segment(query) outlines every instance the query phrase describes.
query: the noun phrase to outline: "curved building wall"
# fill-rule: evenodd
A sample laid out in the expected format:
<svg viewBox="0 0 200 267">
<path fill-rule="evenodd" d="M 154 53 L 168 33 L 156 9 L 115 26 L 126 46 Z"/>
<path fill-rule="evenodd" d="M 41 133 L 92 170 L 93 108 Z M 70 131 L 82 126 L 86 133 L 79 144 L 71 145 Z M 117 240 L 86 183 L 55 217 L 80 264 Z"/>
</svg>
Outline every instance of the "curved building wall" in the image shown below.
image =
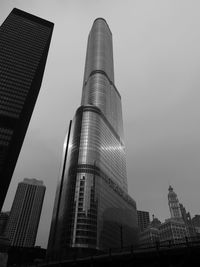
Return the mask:
<svg viewBox="0 0 200 267">
<path fill-rule="evenodd" d="M 125 150 L 124 146 L 119 137 L 114 130 L 107 120 L 103 115 L 99 109 L 91 106 L 86 106 L 79 109 L 83 113 L 82 118 L 82 124 L 80 141 L 79 152 L 78 164 L 88 164 L 97 166 L 116 183 L 125 191 L 127 192 L 126 167 L 125 154 Z"/>
<path fill-rule="evenodd" d="M 122 116 L 121 97 L 114 83 L 114 74 L 113 53 L 112 38 L 112 34 L 105 20 L 103 19 L 96 19 L 90 32 L 88 40 L 85 69 L 81 105 L 92 105 L 96 106 L 100 109 L 122 140 L 124 140 L 123 125 Z"/>
<path fill-rule="evenodd" d="M 102 250 L 115 247 L 121 247 L 121 233 L 123 240 L 123 245 L 126 246 L 135 245 L 137 242 L 137 232 L 136 207 L 134 202 L 130 202 L 119 194 L 119 192 L 114 189 L 115 184 L 109 183 L 109 179 L 99 175 L 98 169 L 90 167 L 84 172 L 83 168 L 77 175 L 76 190 L 75 198 L 76 206 L 75 212 L 77 216 L 75 218 L 73 232 L 73 247 L 81 247 L 98 249 Z"/>
<path fill-rule="evenodd" d="M 124 138 L 123 127 L 122 115 L 122 111 L 121 98 L 115 87 L 108 79 L 105 75 L 105 74 L 99 72 L 95 72 L 90 76 L 88 80 L 83 87 L 82 100 L 81 104 L 84 106 L 88 105 L 92 105 L 98 107 L 110 123 L 114 129 L 115 131 L 119 136 L 122 142 L 123 142 Z"/>
<path fill-rule="evenodd" d="M 123 183 L 121 183 L 123 176 L 126 177 L 125 158 L 124 148 L 119 141 L 117 136 L 113 135 L 112 131 L 106 123 L 97 107 L 80 107 L 77 111 L 72 123 L 68 145 L 63 149 L 67 149 L 67 155 L 65 161 L 63 161 L 64 174 L 60 202 L 58 207 L 58 196 L 56 201 L 55 206 L 51 232 L 48 251 L 54 254 L 55 258 L 65 254 L 69 247 L 80 248 L 99 249 L 101 250 L 113 247 L 120 247 L 121 237 L 120 226 L 123 230 L 123 246 L 133 245 L 137 243 L 137 223 L 136 204 L 134 200 L 127 195 L 125 183 L 123 191 Z M 54 232 L 54 242 L 52 242 L 53 230 Z M 56 219 L 56 210 L 59 211 Z M 58 185 L 59 191 L 61 182 Z"/>
<path fill-rule="evenodd" d="M 88 40 L 86 59 L 85 67 L 84 80 L 85 83 L 88 79 L 91 73 L 95 70 L 101 70 L 105 72 L 108 76 L 110 80 L 114 83 L 114 72 L 113 55 L 112 38 L 112 34 L 105 20 L 101 19 L 96 19 L 98 20 L 95 20 L 92 28 L 89 35 Z"/>
</svg>

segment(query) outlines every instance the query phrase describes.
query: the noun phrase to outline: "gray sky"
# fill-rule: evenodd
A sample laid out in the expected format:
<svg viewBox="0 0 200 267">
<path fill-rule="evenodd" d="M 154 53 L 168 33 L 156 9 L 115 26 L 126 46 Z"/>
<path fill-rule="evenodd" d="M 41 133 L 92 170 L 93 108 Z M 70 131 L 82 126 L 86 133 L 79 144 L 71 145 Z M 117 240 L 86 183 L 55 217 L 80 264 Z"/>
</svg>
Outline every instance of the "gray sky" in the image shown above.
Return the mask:
<svg viewBox="0 0 200 267">
<path fill-rule="evenodd" d="M 54 22 L 55 25 L 44 76 L 39 96 L 19 158 L 4 206 L 4 210 L 9 210 L 11 206 L 17 185 L 24 177 L 42 179 L 47 187 L 36 244 L 45 247 L 47 243 L 57 182 L 58 177 L 64 137 L 67 130 L 69 121 L 73 116 L 80 103 L 87 41 L 88 34 L 95 18 L 104 17 L 107 21 L 113 34 L 115 75 L 115 83 L 122 96 L 123 115 L 126 145 L 129 193 L 136 200 L 138 209 L 146 210 L 154 214 L 162 221 L 170 216 L 167 200 L 169 182 L 173 186 L 181 202 L 192 215 L 200 214 L 200 178 L 200 144 L 199 140 L 200 132 L 199 116 L 200 110 L 199 100 L 200 96 L 200 18 L 199 14 L 200 6 L 200 0 L 69 0 L 0 0 L 0 23 L 2 23 L 9 13 L 15 7 Z"/>
</svg>

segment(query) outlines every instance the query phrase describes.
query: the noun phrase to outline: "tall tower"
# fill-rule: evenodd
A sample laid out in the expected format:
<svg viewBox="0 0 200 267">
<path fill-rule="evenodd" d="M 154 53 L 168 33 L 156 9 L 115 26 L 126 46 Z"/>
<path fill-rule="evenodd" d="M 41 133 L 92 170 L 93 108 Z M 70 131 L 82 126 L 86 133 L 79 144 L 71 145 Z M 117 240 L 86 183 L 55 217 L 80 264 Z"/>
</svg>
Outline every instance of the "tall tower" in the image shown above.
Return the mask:
<svg viewBox="0 0 200 267">
<path fill-rule="evenodd" d="M 182 219 L 181 211 L 180 208 L 179 201 L 177 197 L 177 195 L 173 190 L 173 189 L 170 184 L 168 191 L 169 189 L 168 198 L 168 203 L 170 211 L 171 217 L 171 218 Z"/>
<path fill-rule="evenodd" d="M 138 226 L 141 232 L 145 230 L 150 224 L 150 219 L 149 212 L 145 211 L 141 211 L 137 210 L 138 224 Z"/>
<path fill-rule="evenodd" d="M 5 234 L 9 239 L 12 246 L 27 247 L 33 247 L 35 243 L 40 217 L 41 212 L 43 203 L 44 196 L 46 188 L 43 184 L 43 182 L 35 179 L 29 179 L 25 178 L 23 181 L 19 183 L 12 206 L 7 225 L 6 229 Z"/>
<path fill-rule="evenodd" d="M 0 199 L 0 210 L 1 210 L 14 170 L 23 142 L 28 126 L 36 101 L 40 88 L 44 71 L 50 43 L 53 29 L 53 23 L 27 13 L 18 9 L 14 8 L 0 28 L 0 178 L 1 176 L 0 185 L 1 190 Z"/>
<path fill-rule="evenodd" d="M 70 251 L 76 249 L 88 251 L 93 249 L 97 250 L 101 250 L 113 247 L 125 246 L 137 243 L 137 218 L 136 203 L 127 193 L 127 184 L 122 115 L 121 101 L 121 97 L 114 83 L 113 51 L 112 44 L 112 34 L 105 20 L 100 17 L 94 21 L 88 40 L 82 95 L 81 105 L 77 110 L 72 122 L 70 124 L 69 131 L 64 144 L 63 162 L 61 172 L 60 180 L 58 184 L 48 246 L 48 253 L 49 257 L 55 257 L 63 258 L 67 257 Z"/>
</svg>

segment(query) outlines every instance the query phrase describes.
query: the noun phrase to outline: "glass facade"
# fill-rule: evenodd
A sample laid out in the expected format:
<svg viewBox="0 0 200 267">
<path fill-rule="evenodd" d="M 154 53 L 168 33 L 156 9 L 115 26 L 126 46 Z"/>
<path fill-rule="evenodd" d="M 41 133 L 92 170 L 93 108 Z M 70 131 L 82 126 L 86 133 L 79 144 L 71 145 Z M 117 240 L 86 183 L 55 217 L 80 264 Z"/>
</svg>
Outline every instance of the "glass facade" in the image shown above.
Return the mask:
<svg viewBox="0 0 200 267">
<path fill-rule="evenodd" d="M 43 182 L 35 179 L 29 179 L 25 178 L 24 181 L 19 183 L 17 189 L 9 217 L 5 232 L 5 236 L 9 238 L 11 246 L 26 247 L 34 247 L 37 233 L 44 196 L 46 188 L 43 184 Z"/>
<path fill-rule="evenodd" d="M 87 83 L 86 82 L 83 88 L 82 100 L 81 104 L 85 106 L 86 105 L 92 105 L 98 107 L 104 115 L 114 129 L 114 130 L 119 137 L 122 142 L 123 142 L 124 137 L 123 128 L 122 116 L 121 97 L 118 92 L 114 85 L 111 83 L 105 75 L 101 73 L 95 72 L 89 79 Z"/>
<path fill-rule="evenodd" d="M 0 167 L 1 185 L 0 208 L 1 209 L 15 166 L 23 141 L 28 125 L 39 91 L 45 66 L 47 56 L 53 29 L 53 23 L 47 21 L 37 17 L 15 8 L 9 15 L 0 28 Z"/>
<path fill-rule="evenodd" d="M 113 56 L 112 55 L 112 35 L 108 26 L 104 19 L 97 19 L 94 23 L 89 36 L 88 43 L 83 87 L 81 105 L 76 112 L 68 133 L 64 147 L 63 162 L 61 172 L 61 179 L 58 184 L 51 228 L 48 247 L 48 253 L 49 257 L 66 257 L 70 248 L 103 250 L 115 247 L 133 245 L 137 243 L 137 219 L 136 202 L 127 194 L 127 185 L 125 151 L 123 132 L 121 97 L 114 84 Z"/>
<path fill-rule="evenodd" d="M 86 60 L 85 64 L 84 83 L 85 83 L 94 71 L 99 70 L 103 71 L 114 84 L 114 72 L 113 55 L 112 38 L 112 34 L 105 20 L 103 19 L 96 19 L 91 30 L 89 34 L 87 48 Z"/>
</svg>

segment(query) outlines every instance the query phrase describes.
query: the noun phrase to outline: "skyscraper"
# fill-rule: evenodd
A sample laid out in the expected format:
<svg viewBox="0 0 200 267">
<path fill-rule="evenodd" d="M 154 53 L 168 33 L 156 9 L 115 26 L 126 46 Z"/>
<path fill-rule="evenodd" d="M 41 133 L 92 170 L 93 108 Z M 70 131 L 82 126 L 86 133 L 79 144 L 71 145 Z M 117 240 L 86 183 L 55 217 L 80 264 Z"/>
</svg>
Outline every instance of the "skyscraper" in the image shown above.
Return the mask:
<svg viewBox="0 0 200 267">
<path fill-rule="evenodd" d="M 33 247 L 35 243 L 39 221 L 43 203 L 44 196 L 46 188 L 43 184 L 43 182 L 35 179 L 29 179 L 25 178 L 22 182 L 19 183 L 12 206 L 5 233 L 5 234 L 9 239 L 12 246 L 27 247 Z"/>
<path fill-rule="evenodd" d="M 145 211 L 141 211 L 137 210 L 138 222 L 138 226 L 141 232 L 145 230 L 149 225 L 150 223 L 150 219 L 149 212 Z"/>
<path fill-rule="evenodd" d="M 114 80 L 113 52 L 112 43 L 112 34 L 106 21 L 101 18 L 99 18 L 94 21 L 88 40 L 82 95 L 81 105 L 77 110 L 72 122 L 70 122 L 69 131 L 64 144 L 63 161 L 60 180 L 57 189 L 49 240 L 48 249 L 48 255 L 52 257 L 65 257 L 71 248 L 81 249 L 89 251 L 90 249 L 101 250 L 113 247 L 126 246 L 137 243 L 137 219 L 136 202 L 127 194 L 127 184 L 125 154 L 121 100 L 120 94 L 115 85 Z"/>
<path fill-rule="evenodd" d="M 23 142 L 40 88 L 44 71 L 50 43 L 53 29 L 53 23 L 27 13 L 18 9 L 14 8 L 0 28 L 0 178 L 1 176 L 0 185 L 1 190 L 0 199 L 0 210 L 1 210 L 14 170 Z"/>
</svg>

